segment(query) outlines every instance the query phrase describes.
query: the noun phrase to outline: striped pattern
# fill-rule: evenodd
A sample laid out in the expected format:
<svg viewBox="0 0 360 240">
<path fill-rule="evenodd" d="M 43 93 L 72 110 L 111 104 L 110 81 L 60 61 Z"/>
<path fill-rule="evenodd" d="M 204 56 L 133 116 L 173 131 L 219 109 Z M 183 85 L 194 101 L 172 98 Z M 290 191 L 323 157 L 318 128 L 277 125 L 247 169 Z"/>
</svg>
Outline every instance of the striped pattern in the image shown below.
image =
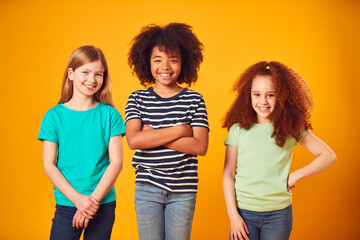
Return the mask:
<svg viewBox="0 0 360 240">
<path fill-rule="evenodd" d="M 209 129 L 205 104 L 202 95 L 186 88 L 174 97 L 163 99 L 155 93 L 151 87 L 147 89 L 136 91 L 131 94 L 128 100 L 125 112 L 126 114 L 126 122 L 132 119 L 141 119 L 142 123 L 150 126 L 155 129 L 165 128 L 181 124 L 189 124 L 193 127 L 204 127 Z M 183 153 L 161 146 L 155 148 L 138 150 L 135 152 L 132 163 L 136 171 L 136 182 L 146 182 L 154 185 L 171 192 L 197 192 L 198 178 L 197 170 L 198 162 L 197 156 Z"/>
</svg>

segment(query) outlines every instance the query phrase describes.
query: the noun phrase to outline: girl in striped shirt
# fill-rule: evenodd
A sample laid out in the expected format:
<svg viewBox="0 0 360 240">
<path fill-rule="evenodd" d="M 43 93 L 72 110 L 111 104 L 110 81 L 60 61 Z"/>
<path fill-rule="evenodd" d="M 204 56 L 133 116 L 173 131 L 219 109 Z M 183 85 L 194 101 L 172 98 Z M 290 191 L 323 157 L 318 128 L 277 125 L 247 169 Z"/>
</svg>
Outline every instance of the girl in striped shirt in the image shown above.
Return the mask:
<svg viewBox="0 0 360 240">
<path fill-rule="evenodd" d="M 180 84 L 185 84 L 189 86 L 197 80 L 199 67 L 203 59 L 202 51 L 203 46 L 192 31 L 191 27 L 185 24 L 177 23 L 171 23 L 163 27 L 155 25 L 148 25 L 133 39 L 131 48 L 129 52 L 128 62 L 143 86 L 148 88 L 131 93 L 126 106 L 126 134 L 129 147 L 136 150 L 132 163 L 136 173 L 135 206 L 138 227 L 139 239 L 153 240 L 172 239 L 170 240 L 190 239 L 193 216 L 195 205 L 198 181 L 197 167 L 198 163 L 197 155 L 203 156 L 207 153 L 209 131 L 206 108 L 202 95 L 190 89 L 181 87 Z"/>
</svg>

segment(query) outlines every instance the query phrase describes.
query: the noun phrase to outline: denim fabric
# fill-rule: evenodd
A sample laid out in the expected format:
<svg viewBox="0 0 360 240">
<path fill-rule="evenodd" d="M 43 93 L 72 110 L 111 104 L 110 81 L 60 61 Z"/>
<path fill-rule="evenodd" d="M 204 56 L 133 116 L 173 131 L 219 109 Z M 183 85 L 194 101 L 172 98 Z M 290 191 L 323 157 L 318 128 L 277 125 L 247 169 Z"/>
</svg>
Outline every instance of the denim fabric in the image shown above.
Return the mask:
<svg viewBox="0 0 360 240">
<path fill-rule="evenodd" d="M 190 238 L 194 211 L 196 200 L 196 193 L 172 193 L 150 184 L 144 183 L 136 183 L 135 196 L 135 205 L 139 238 L 141 240 L 189 240 Z"/>
<path fill-rule="evenodd" d="M 81 228 L 77 229 L 76 227 L 72 227 L 73 216 L 74 216 L 77 210 L 75 207 L 71 207 L 59 205 L 56 205 L 55 217 L 53 218 L 53 222 L 51 231 L 50 240 L 78 240 L 84 230 L 84 236 L 84 240 L 109 240 L 111 235 L 112 229 L 115 219 L 115 213 L 116 201 L 115 201 L 101 205 L 93 219 L 90 220 L 87 229 Z"/>
<path fill-rule="evenodd" d="M 280 210 L 264 212 L 257 212 L 246 210 L 238 209 L 239 214 L 244 220 L 249 231 L 249 235 L 248 236 L 250 240 L 288 240 L 292 229 L 293 218 L 292 211 L 292 204 L 284 209 Z M 231 239 L 231 236 L 228 238 Z"/>
</svg>

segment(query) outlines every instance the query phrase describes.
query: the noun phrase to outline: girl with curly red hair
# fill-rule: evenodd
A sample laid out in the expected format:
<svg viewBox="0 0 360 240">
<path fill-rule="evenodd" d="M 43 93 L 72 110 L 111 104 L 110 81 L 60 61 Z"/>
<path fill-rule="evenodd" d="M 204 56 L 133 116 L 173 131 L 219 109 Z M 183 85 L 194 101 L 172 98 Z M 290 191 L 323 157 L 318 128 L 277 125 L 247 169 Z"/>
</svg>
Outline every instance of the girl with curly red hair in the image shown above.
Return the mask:
<svg viewBox="0 0 360 240">
<path fill-rule="evenodd" d="M 139 79 L 141 84 L 151 87 L 133 92 L 129 97 L 125 112 L 126 116 L 126 134 L 129 147 L 136 150 L 132 163 L 136 173 L 135 206 L 138 230 L 140 240 L 160 240 L 164 239 L 177 240 L 189 240 L 190 236 L 195 205 L 198 181 L 197 167 L 198 163 L 197 155 L 205 155 L 208 147 L 208 122 L 204 99 L 201 94 L 187 88 L 182 88 L 180 84 L 190 85 L 196 81 L 198 77 L 197 73 L 203 58 L 202 52 L 203 46 L 192 31 L 190 26 L 180 23 L 171 23 L 163 27 L 155 25 L 147 25 L 133 40 L 128 60 L 130 66 Z"/>
<path fill-rule="evenodd" d="M 336 157 L 333 151 L 309 130 L 313 128 L 310 123 L 310 111 L 313 105 L 311 93 L 305 81 L 291 69 L 278 62 L 268 62 L 262 61 L 251 66 L 245 71 L 234 85 L 233 90 L 237 92 L 237 96 L 233 104 L 227 113 L 223 125 L 230 131 L 225 142 L 226 148 L 225 164 L 223 174 L 223 187 L 231 228 L 229 239 L 234 240 L 241 239 L 282 240 L 289 239 L 292 228 L 292 219 L 291 190 L 299 180 L 320 173 L 336 163 Z M 289 174 L 293 148 L 298 144 L 302 145 L 316 157 L 310 164 Z"/>
</svg>

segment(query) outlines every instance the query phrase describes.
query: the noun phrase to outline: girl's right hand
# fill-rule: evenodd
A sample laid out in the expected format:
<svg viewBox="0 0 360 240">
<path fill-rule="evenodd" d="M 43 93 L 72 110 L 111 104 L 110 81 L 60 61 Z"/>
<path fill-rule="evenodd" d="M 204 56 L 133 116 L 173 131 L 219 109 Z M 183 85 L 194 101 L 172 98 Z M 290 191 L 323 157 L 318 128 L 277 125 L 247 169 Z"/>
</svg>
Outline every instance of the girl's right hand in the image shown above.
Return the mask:
<svg viewBox="0 0 360 240">
<path fill-rule="evenodd" d="M 75 206 L 80 213 L 86 218 L 90 219 L 94 218 L 91 216 L 94 216 L 99 208 L 99 202 L 94 198 L 88 195 L 84 195 L 80 194 L 75 202 L 74 201 Z"/>
<path fill-rule="evenodd" d="M 231 240 L 249 240 L 247 234 L 249 234 L 248 228 L 247 227 L 244 221 L 240 215 L 238 214 L 230 218 L 231 224 Z"/>
</svg>

